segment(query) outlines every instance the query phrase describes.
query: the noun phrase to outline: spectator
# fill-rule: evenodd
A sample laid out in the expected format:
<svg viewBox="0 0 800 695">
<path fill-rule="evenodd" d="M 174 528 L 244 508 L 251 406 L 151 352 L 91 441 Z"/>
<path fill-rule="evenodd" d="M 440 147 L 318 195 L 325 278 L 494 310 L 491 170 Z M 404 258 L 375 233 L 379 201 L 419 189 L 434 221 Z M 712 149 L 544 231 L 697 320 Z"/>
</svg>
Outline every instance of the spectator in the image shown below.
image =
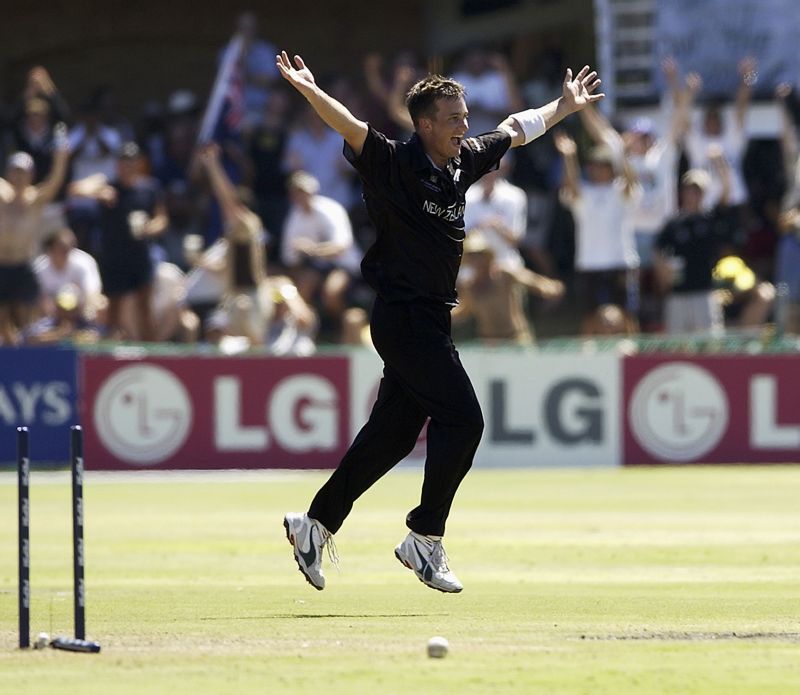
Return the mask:
<svg viewBox="0 0 800 695">
<path fill-rule="evenodd" d="M 726 327 L 734 327 L 745 330 L 760 330 L 766 322 L 775 301 L 775 288 L 770 282 L 759 280 L 754 272 L 742 258 L 728 250 L 726 255 L 719 259 L 712 271 L 712 277 L 723 307 L 724 318 Z"/>
<path fill-rule="evenodd" d="M 154 246 L 158 248 L 160 260 L 174 264 L 183 271 L 187 271 L 192 264 L 190 257 L 194 250 L 190 247 L 197 242 L 202 243 L 202 228 L 199 222 L 199 215 L 196 209 L 195 199 L 186 183 L 176 179 L 167 187 L 165 201 L 168 224 L 162 235 L 154 242 Z"/>
<path fill-rule="evenodd" d="M 108 84 L 104 84 L 97 87 L 91 94 L 89 101 L 96 106 L 99 116 L 99 120 L 103 125 L 112 129 L 118 133 L 122 142 L 126 142 L 134 139 L 135 135 L 134 129 L 130 122 L 119 110 L 114 87 Z"/>
<path fill-rule="evenodd" d="M 355 275 L 359 272 L 360 254 L 354 243 L 351 224 L 346 211 L 337 201 L 319 194 L 319 184 L 314 176 L 299 170 L 290 177 L 289 188 L 291 206 L 284 230 L 282 260 L 296 283 L 301 296 L 306 303 L 314 305 L 318 295 L 323 309 L 338 329 L 347 304 L 346 296 Z"/>
<path fill-rule="evenodd" d="M 666 113 L 671 109 L 670 125 L 665 136 L 658 136 L 654 122 L 648 118 L 638 118 L 621 136 L 599 110 L 593 109 L 585 113 L 582 120 L 593 140 L 607 145 L 617 152 L 624 149 L 628 161 L 641 187 L 641 195 L 634 209 L 633 220 L 636 249 L 640 268 L 639 285 L 639 318 L 643 327 L 659 326 L 661 315 L 660 297 L 655 289 L 652 273 L 652 249 L 655 238 L 668 219 L 677 213 L 677 185 L 679 150 L 679 140 L 688 123 L 687 100 L 683 91 L 677 86 L 677 69 L 673 60 L 667 59 L 662 65 L 672 90 L 662 102 L 662 112 Z"/>
<path fill-rule="evenodd" d="M 571 248 L 563 248 L 568 234 L 560 234 L 558 238 L 552 238 L 557 215 L 563 214 L 563 209 L 558 204 L 558 191 L 561 172 L 559 156 L 550 133 L 514 151 L 515 160 L 513 182 L 524 189 L 527 195 L 528 218 L 525 235 L 520 241 L 520 251 L 527 266 L 536 271 L 551 275 L 557 274 L 566 265 L 571 267 L 573 253 Z M 527 66 L 529 78 L 520 88 L 523 103 L 546 103 L 555 98 L 561 93 L 563 77 L 562 66 L 565 62 L 562 48 L 554 38 L 528 34 L 521 34 L 516 37 L 512 51 L 515 63 L 522 66 L 522 73 Z M 567 264 L 556 262 L 563 256 L 568 260 Z"/>
<path fill-rule="evenodd" d="M 155 100 L 149 100 L 142 106 L 136 130 L 136 141 L 140 146 L 150 165 L 151 171 L 158 171 L 163 167 L 165 159 L 165 113 L 163 105 Z"/>
<path fill-rule="evenodd" d="M 68 109 L 56 86 L 45 68 L 38 66 L 29 72 L 21 99 L 12 115 L 12 127 L 10 147 L 14 151 L 21 151 L 30 154 L 34 162 L 34 184 L 38 184 L 48 176 L 52 166 L 55 149 L 54 144 L 54 128 L 56 123 L 68 121 Z"/>
<path fill-rule="evenodd" d="M 94 322 L 88 319 L 81 309 L 79 302 L 77 288 L 72 285 L 64 285 L 55 296 L 50 312 L 29 325 L 24 332 L 26 343 L 35 345 L 50 344 L 69 340 L 82 343 L 95 343 L 100 337 L 100 329 Z"/>
<path fill-rule="evenodd" d="M 181 89 L 172 93 L 168 99 L 166 125 L 164 133 L 163 156 L 161 166 L 153 171 L 163 186 L 168 186 L 172 181 L 179 180 L 189 184 L 191 164 L 198 132 L 200 112 L 200 104 L 195 94 L 189 90 Z"/>
<path fill-rule="evenodd" d="M 719 203 L 722 197 L 722 182 L 716 177 L 717 171 L 709 153 L 721 149 L 727 162 L 730 173 L 730 196 L 727 204 L 734 207 L 747 203 L 747 190 L 745 185 L 742 164 L 748 141 L 745 130 L 746 118 L 757 77 L 757 64 L 754 58 L 744 58 L 739 64 L 740 83 L 736 95 L 733 118 L 726 120 L 720 103 L 710 102 L 704 112 L 701 124 L 692 124 L 687 134 L 685 144 L 690 167 L 694 169 L 705 169 L 711 177 L 711 187 L 704 198 L 706 209 L 711 209 Z M 702 89 L 702 82 L 697 74 L 693 74 L 687 77 L 688 107 L 692 105 L 697 94 Z"/>
<path fill-rule="evenodd" d="M 245 117 L 245 127 L 250 128 L 261 119 L 261 116 L 271 97 L 271 90 L 278 73 L 275 63 L 276 47 L 259 37 L 258 18 L 254 12 L 244 12 L 237 19 L 237 34 L 243 41 L 242 47 L 241 64 L 243 68 Z"/>
<path fill-rule="evenodd" d="M 688 123 L 687 100 L 677 84 L 675 60 L 666 59 L 662 67 L 673 89 L 662 103 L 661 110 L 665 114 L 671 111 L 667 133 L 662 136 L 657 133 L 656 126 L 652 120 L 644 117 L 636 119 L 621 136 L 599 110 L 593 109 L 587 114 L 584 123 L 594 141 L 605 143 L 612 147 L 625 149 L 628 161 L 642 189 L 642 194 L 634 213 L 634 223 L 636 247 L 641 267 L 648 268 L 652 265 L 652 246 L 656 235 L 662 229 L 668 218 L 673 217 L 677 211 L 679 141 Z"/>
<path fill-rule="evenodd" d="M 508 113 L 515 112 L 522 108 L 522 102 L 518 92 L 518 87 L 505 57 L 499 53 L 491 53 L 481 46 L 473 46 L 466 51 L 458 68 L 452 78 L 461 83 L 469 97 L 469 135 L 477 135 L 494 130 Z"/>
<path fill-rule="evenodd" d="M 114 178 L 118 151 L 122 143 L 119 132 L 112 127 L 103 124 L 100 120 L 100 112 L 99 105 L 91 101 L 87 101 L 81 110 L 81 121 L 72 128 L 69 134 L 70 148 L 72 152 L 72 180 L 78 180 L 97 174 L 102 174 L 108 179 Z"/>
<path fill-rule="evenodd" d="M 776 320 L 780 332 L 793 335 L 800 335 L 800 206 L 794 206 L 782 215 L 780 221 L 782 236 L 779 243 L 776 261 L 775 279 L 777 292 Z"/>
<path fill-rule="evenodd" d="M 343 326 L 341 343 L 345 345 L 368 347 L 374 351 L 369 324 L 369 316 L 366 310 L 361 307 L 350 307 L 345 312 L 343 318 Z"/>
<path fill-rule="evenodd" d="M 780 332 L 795 335 L 800 334 L 800 148 L 798 144 L 797 129 L 788 101 L 793 92 L 791 85 L 781 83 L 776 90 L 776 97 L 782 121 L 781 140 L 782 158 L 787 186 L 785 195 L 781 204 L 782 210 L 778 220 L 778 229 L 781 234 L 776 251 L 775 272 L 776 296 L 776 321 Z"/>
<path fill-rule="evenodd" d="M 353 203 L 353 180 L 350 167 L 342 156 L 342 138 L 322 121 L 310 105 L 304 104 L 299 127 L 290 134 L 284 157 L 284 171 L 290 173 L 302 170 L 312 175 L 318 183 L 321 195 L 334 200 L 346 209 Z"/>
<path fill-rule="evenodd" d="M 222 271 L 224 293 L 219 311 L 228 315 L 227 325 L 238 324 L 237 335 L 246 337 L 250 346 L 263 345 L 272 308 L 265 282 L 266 276 L 264 254 L 265 235 L 259 218 L 247 205 L 241 189 L 236 190 L 222 167 L 220 147 L 211 142 L 200 150 L 200 159 L 209 178 L 213 192 L 222 212 L 224 235 L 221 246 L 225 250 L 216 268 L 217 272 Z"/>
<path fill-rule="evenodd" d="M 478 338 L 487 345 L 509 343 L 520 345 L 529 345 L 533 343 L 533 334 L 523 309 L 523 292 L 531 291 L 546 299 L 558 299 L 564 294 L 564 285 L 559 281 L 546 278 L 518 265 L 510 267 L 497 262 L 494 248 L 482 230 L 476 229 L 469 234 L 464 243 L 464 262 L 470 271 L 463 280 L 458 281 L 459 303 L 452 313 L 454 322 L 462 321 L 471 316 L 476 319 Z"/>
<path fill-rule="evenodd" d="M 800 146 L 798 142 L 797 128 L 788 102 L 793 93 L 792 87 L 787 83 L 782 83 L 776 89 L 775 96 L 781 119 L 781 134 L 780 138 L 782 162 L 786 185 L 786 190 L 781 205 L 782 211 L 787 212 L 800 204 Z"/>
<path fill-rule="evenodd" d="M 35 167 L 33 158 L 28 153 L 18 152 L 9 157 L 6 169 L 6 179 L 0 179 L 0 344 L 16 344 L 19 338 L 19 331 L 30 323 L 39 292 L 38 283 L 31 264 L 39 252 L 43 233 L 42 219 L 44 207 L 55 198 L 65 178 L 68 164 L 68 147 L 65 128 L 62 124 L 56 131 L 56 148 L 51 171 L 46 179 L 34 187 Z"/>
<path fill-rule="evenodd" d="M 227 241 L 223 238 L 219 239 L 206 249 L 202 248 L 203 238 L 187 237 L 187 243 L 187 260 L 190 265 L 186 283 L 187 297 L 187 305 L 198 317 L 203 330 L 208 325 L 207 321 L 216 310 L 223 300 L 226 293 L 227 270 Z M 217 318 L 216 324 L 221 325 L 220 314 Z M 205 333 L 203 337 L 209 338 Z"/>
<path fill-rule="evenodd" d="M 595 145 L 589 154 L 587 168 L 588 180 L 581 182 L 575 141 L 563 133 L 556 135 L 556 146 L 564 158 L 565 178 L 561 191 L 562 199 L 571 211 L 575 222 L 576 236 L 575 265 L 577 286 L 582 312 L 582 334 L 587 335 L 596 333 L 591 324 L 599 319 L 598 308 L 606 304 L 615 304 L 623 310 L 632 326 L 636 325 L 638 306 L 638 257 L 634 248 L 633 215 L 641 195 L 641 189 L 623 151 L 612 149 L 613 145 L 605 144 Z"/>
<path fill-rule="evenodd" d="M 109 298 L 108 329 L 111 339 L 125 337 L 133 340 L 152 341 L 156 334 L 152 311 L 154 265 L 150 253 L 149 241 L 162 234 L 168 222 L 160 187 L 156 181 L 143 173 L 143 159 L 138 146 L 132 142 L 122 145 L 118 156 L 115 179 L 110 180 L 101 173 L 75 182 L 70 187 L 70 194 L 93 199 L 101 202 L 101 244 L 100 267 L 104 293 Z M 129 302 L 133 302 L 130 331 L 123 330 L 123 314 Z"/>
<path fill-rule="evenodd" d="M 729 181 L 727 164 L 720 151 L 714 159 L 723 188 L 721 202 L 713 212 L 705 211 L 703 199 L 711 184 L 711 178 L 705 170 L 692 169 L 682 175 L 679 196 L 680 210 L 678 215 L 669 220 L 655 241 L 654 266 L 661 289 L 667 294 L 665 308 L 665 326 L 668 334 L 703 333 L 719 334 L 723 331 L 724 321 L 720 296 L 715 290 L 712 272 L 724 246 L 730 243 L 732 236 L 731 224 L 724 207 L 727 200 Z"/>
<path fill-rule="evenodd" d="M 271 297 L 274 304 L 274 313 L 267 335 L 267 344 L 271 353 L 275 355 L 308 356 L 317 351 L 314 339 L 318 326 L 318 319 L 313 309 L 302 298 L 293 282 L 287 277 L 275 277 L 270 280 Z"/>
<path fill-rule="evenodd" d="M 100 173 L 109 180 L 115 177 L 118 152 L 122 144 L 121 136 L 116 129 L 102 123 L 99 104 L 90 99 L 81 107 L 81 121 L 71 129 L 69 136 L 72 159 L 71 181 L 81 180 Z M 101 206 L 99 202 L 93 199 L 70 196 L 67 201 L 67 219 L 70 227 L 76 234 L 79 248 L 99 257 L 100 245 Z"/>
<path fill-rule="evenodd" d="M 633 328 L 624 311 L 617 304 L 605 304 L 598 307 L 596 314 L 598 319 L 592 322 L 589 333 L 584 336 L 589 338 L 596 337 L 629 336 L 633 335 Z"/>
<path fill-rule="evenodd" d="M 286 177 L 283 167 L 284 154 L 288 138 L 287 129 L 288 113 L 290 104 L 289 96 L 283 87 L 272 89 L 270 98 L 263 110 L 250 136 L 249 143 L 249 153 L 253 169 L 253 187 L 256 197 L 257 211 L 264 225 L 270 232 L 270 251 L 279 257 L 281 245 L 280 237 L 288 208 Z"/>
<path fill-rule="evenodd" d="M 381 132 L 397 135 L 401 133 L 412 134 L 414 129 L 412 121 L 405 104 L 405 95 L 412 84 L 425 75 L 418 65 L 415 56 L 409 52 L 402 52 L 394 59 L 391 79 L 387 80 L 382 73 L 383 63 L 382 57 L 377 53 L 371 53 L 364 57 L 363 67 L 366 84 L 372 97 L 382 111 L 369 121 L 380 124 L 381 119 L 385 120 L 384 128 L 378 127 Z"/>
<path fill-rule="evenodd" d="M 474 229 L 480 228 L 486 242 L 493 249 L 495 262 L 499 266 L 510 270 L 524 267 L 524 263 L 520 254 L 518 246 L 526 231 L 527 215 L 527 197 L 524 191 L 510 183 L 507 178 L 510 168 L 510 160 L 506 156 L 501 162 L 499 169 L 486 174 L 467 190 L 464 217 L 465 228 L 468 234 Z"/>
<path fill-rule="evenodd" d="M 155 340 L 159 342 L 169 341 L 185 343 L 192 343 L 197 342 L 199 335 L 199 321 L 197 316 L 186 307 L 186 275 L 174 263 L 162 262 L 156 265 L 152 301 L 152 311 L 156 328 Z"/>
<path fill-rule="evenodd" d="M 44 253 L 37 258 L 33 266 L 40 289 L 40 295 L 45 315 L 53 315 L 59 294 L 65 288 L 72 288 L 77 310 L 83 317 L 91 319 L 100 303 L 102 287 L 97 261 L 89 254 L 77 248 L 77 240 L 71 229 L 63 228 L 45 239 L 43 246 Z"/>
</svg>

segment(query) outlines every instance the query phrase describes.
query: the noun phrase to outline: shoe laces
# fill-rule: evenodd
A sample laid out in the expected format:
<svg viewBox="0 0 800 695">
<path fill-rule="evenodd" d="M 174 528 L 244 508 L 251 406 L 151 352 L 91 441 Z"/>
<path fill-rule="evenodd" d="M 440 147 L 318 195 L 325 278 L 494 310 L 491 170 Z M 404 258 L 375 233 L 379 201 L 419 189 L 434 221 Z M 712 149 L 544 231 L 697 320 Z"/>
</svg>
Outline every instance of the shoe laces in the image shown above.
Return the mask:
<svg viewBox="0 0 800 695">
<path fill-rule="evenodd" d="M 334 541 L 333 536 L 322 524 L 318 524 L 318 529 L 320 533 L 321 540 L 320 547 L 325 548 L 330 562 L 336 568 L 337 572 L 341 571 L 339 566 L 340 560 L 338 550 Z"/>
<path fill-rule="evenodd" d="M 433 545 L 431 553 L 431 563 L 437 571 L 444 574 L 450 572 L 447 555 L 443 547 L 441 540 L 433 541 Z"/>
</svg>

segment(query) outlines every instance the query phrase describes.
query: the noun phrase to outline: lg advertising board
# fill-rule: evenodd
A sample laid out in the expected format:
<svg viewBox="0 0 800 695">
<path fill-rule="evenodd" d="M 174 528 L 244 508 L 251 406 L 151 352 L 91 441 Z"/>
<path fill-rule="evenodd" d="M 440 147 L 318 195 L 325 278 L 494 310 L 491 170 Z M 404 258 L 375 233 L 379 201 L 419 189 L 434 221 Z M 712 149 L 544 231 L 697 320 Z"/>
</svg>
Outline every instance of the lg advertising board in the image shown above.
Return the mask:
<svg viewBox="0 0 800 695">
<path fill-rule="evenodd" d="M 624 361 L 625 409 L 624 458 L 625 464 L 686 463 L 764 463 L 800 461 L 800 402 L 796 396 L 800 387 L 800 373 L 797 356 L 716 356 L 681 359 L 665 357 L 633 357 Z"/>
<path fill-rule="evenodd" d="M 88 424 L 86 435 L 87 459 L 91 468 L 333 468 L 368 416 L 377 391 L 382 365 L 375 353 L 358 351 L 342 356 L 297 359 L 189 357 L 132 361 L 87 355 L 83 361 L 83 419 Z M 619 464 L 619 366 L 615 357 L 599 356 L 578 360 L 568 356 L 542 356 L 529 352 L 489 352 L 475 349 L 461 353 L 483 407 L 487 427 L 476 457 L 476 466 L 550 467 Z M 425 429 L 409 460 L 416 464 L 425 459 Z"/>
<path fill-rule="evenodd" d="M 465 349 L 460 352 L 482 406 L 486 425 L 475 466 L 533 467 L 659 464 L 792 462 L 800 460 L 800 406 L 795 398 L 800 382 L 796 356 L 722 356 L 690 358 L 602 355 L 542 355 L 530 351 Z M 303 359 L 190 357 L 128 361 L 90 355 L 83 359 L 83 412 L 90 468 L 333 468 L 368 416 L 381 378 L 381 362 L 373 352 L 358 351 L 343 355 Z M 417 465 L 425 459 L 425 428 L 407 462 Z M 54 399 L 42 384 L 34 389 L 43 405 Z M 51 418 L 62 410 L 41 410 Z"/>
<path fill-rule="evenodd" d="M 616 355 L 587 355 L 577 359 L 571 355 L 544 355 L 531 351 L 501 350 L 494 351 L 468 347 L 458 351 L 475 388 L 484 415 L 485 431 L 474 462 L 477 467 L 566 467 L 620 465 L 620 363 Z M 382 366 L 378 356 L 365 351 L 353 354 L 351 372 L 353 437 L 367 417 L 378 390 Z M 425 454 L 425 430 L 408 460 L 413 463 L 423 462 Z"/>
<path fill-rule="evenodd" d="M 196 469 L 231 468 L 321 468 L 334 466 L 349 443 L 349 399 L 348 362 L 346 357 L 306 358 L 222 358 L 212 357 L 170 358 L 130 361 L 88 356 L 83 360 L 84 384 L 83 417 L 87 424 L 86 447 L 89 468 L 173 468 Z"/>
</svg>

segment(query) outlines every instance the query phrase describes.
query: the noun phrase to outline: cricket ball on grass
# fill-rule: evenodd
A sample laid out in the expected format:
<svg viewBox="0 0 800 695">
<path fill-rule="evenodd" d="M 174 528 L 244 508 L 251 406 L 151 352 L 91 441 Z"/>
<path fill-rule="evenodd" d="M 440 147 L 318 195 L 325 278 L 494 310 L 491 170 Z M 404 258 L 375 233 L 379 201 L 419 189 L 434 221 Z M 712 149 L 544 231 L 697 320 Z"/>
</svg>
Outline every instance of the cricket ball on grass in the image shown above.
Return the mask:
<svg viewBox="0 0 800 695">
<path fill-rule="evenodd" d="M 434 636 L 428 641 L 427 648 L 427 653 L 430 658 L 443 658 L 448 654 L 449 648 L 449 643 L 447 639 L 441 636 Z"/>
</svg>

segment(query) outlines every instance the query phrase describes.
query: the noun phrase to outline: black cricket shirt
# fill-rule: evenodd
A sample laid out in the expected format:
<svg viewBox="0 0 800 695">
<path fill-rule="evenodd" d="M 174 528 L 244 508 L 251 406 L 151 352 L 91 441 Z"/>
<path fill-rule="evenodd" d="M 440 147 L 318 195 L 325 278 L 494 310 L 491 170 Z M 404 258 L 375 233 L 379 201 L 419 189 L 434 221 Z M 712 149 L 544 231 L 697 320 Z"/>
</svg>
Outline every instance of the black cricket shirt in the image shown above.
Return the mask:
<svg viewBox="0 0 800 695">
<path fill-rule="evenodd" d="M 465 235 L 464 219 L 465 193 L 468 187 L 486 173 L 496 168 L 511 143 L 511 136 L 502 129 L 462 140 L 459 156 L 448 161 L 447 166 L 440 171 L 432 164 L 416 134 L 407 142 L 392 141 L 370 127 L 359 157 L 345 142 L 344 155 L 361 176 L 368 215 L 377 230 L 376 241 L 364 256 L 361 267 L 364 279 L 384 301 L 392 302 L 422 299 L 453 305 L 457 303 L 456 283 Z"/>
</svg>

